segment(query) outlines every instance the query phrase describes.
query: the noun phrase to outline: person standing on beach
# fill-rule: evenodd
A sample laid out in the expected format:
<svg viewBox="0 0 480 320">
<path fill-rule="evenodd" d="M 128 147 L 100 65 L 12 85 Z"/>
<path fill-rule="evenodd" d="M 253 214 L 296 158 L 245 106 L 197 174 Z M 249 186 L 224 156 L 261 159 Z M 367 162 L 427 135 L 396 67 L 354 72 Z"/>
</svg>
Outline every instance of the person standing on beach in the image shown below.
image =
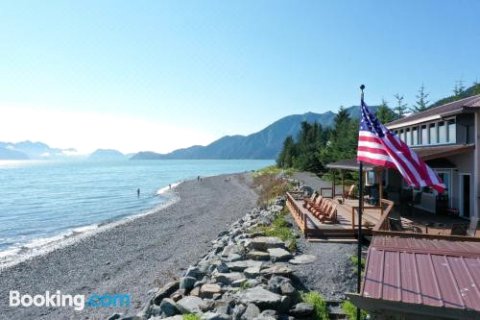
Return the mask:
<svg viewBox="0 0 480 320">
<path fill-rule="evenodd" d="M 140 195 L 140 190 L 141 189 L 137 188 L 137 196 L 139 199 Z"/>
</svg>

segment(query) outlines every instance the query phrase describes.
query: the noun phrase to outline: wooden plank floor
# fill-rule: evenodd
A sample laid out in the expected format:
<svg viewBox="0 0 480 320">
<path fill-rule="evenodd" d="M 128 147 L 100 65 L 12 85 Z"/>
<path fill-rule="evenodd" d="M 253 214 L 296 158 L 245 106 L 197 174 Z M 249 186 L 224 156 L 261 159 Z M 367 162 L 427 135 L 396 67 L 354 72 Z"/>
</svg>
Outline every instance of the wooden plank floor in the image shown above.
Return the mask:
<svg viewBox="0 0 480 320">
<path fill-rule="evenodd" d="M 354 218 L 355 227 L 352 226 L 352 206 L 358 206 L 358 200 L 347 200 L 337 206 L 337 223 L 333 224 L 325 223 L 320 222 L 317 218 L 312 215 L 307 209 L 303 207 L 304 201 L 303 199 L 295 199 L 292 197 L 288 197 L 287 206 L 289 209 L 297 224 L 304 233 L 307 238 L 348 238 L 352 239 L 356 237 L 358 230 L 358 220 L 357 213 L 355 213 Z M 380 219 L 380 209 L 368 209 L 372 206 L 365 204 L 364 217 L 362 225 L 365 235 L 371 234 L 371 230 Z M 302 221 L 305 217 L 306 221 Z"/>
</svg>

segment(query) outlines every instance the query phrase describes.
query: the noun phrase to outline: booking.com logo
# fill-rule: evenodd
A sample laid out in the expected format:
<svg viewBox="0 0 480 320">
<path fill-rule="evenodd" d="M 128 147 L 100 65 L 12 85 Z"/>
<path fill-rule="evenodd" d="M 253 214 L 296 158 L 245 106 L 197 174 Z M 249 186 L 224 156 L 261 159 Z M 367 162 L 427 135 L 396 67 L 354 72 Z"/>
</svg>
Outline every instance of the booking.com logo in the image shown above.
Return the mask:
<svg viewBox="0 0 480 320">
<path fill-rule="evenodd" d="M 31 306 L 39 307 L 72 307 L 77 311 L 82 311 L 85 307 L 89 308 L 110 307 L 126 307 L 130 306 L 131 299 L 130 298 L 130 294 L 98 294 L 94 293 L 85 298 L 85 295 L 78 295 L 62 294 L 60 290 L 58 290 L 53 294 L 46 290 L 44 294 L 33 295 L 25 294 L 21 295 L 19 291 L 10 291 L 9 296 L 9 307 L 33 307 Z"/>
</svg>

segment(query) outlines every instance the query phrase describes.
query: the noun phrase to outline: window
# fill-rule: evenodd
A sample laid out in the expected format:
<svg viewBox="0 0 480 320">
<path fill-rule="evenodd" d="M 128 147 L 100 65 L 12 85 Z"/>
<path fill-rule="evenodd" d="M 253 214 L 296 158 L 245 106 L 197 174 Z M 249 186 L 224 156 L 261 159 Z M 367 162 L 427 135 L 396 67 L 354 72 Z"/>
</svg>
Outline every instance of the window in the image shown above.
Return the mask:
<svg viewBox="0 0 480 320">
<path fill-rule="evenodd" d="M 405 131 L 405 135 L 406 135 L 405 141 L 407 145 L 411 145 L 412 143 L 411 138 L 411 134 L 410 129 L 406 129 Z"/>
<path fill-rule="evenodd" d="M 429 125 L 429 144 L 437 144 L 437 129 L 434 123 Z"/>
<path fill-rule="evenodd" d="M 443 194 L 444 195 L 448 196 L 449 191 L 450 187 L 450 172 L 448 171 L 438 171 L 437 173 L 440 178 L 446 187 L 446 188 Z"/>
<path fill-rule="evenodd" d="M 450 119 L 452 120 L 448 120 L 447 124 L 448 128 L 448 142 L 452 143 L 456 143 L 456 124 L 455 119 Z"/>
<path fill-rule="evenodd" d="M 376 175 L 374 171 L 368 171 L 366 174 L 366 185 L 372 186 L 373 185 L 376 183 Z"/>
<path fill-rule="evenodd" d="M 418 139 L 418 128 L 416 127 L 415 126 L 412 130 L 412 145 L 417 145 L 419 144 Z"/>
<path fill-rule="evenodd" d="M 444 121 L 438 123 L 438 143 L 443 144 L 447 143 L 447 127 Z"/>
<path fill-rule="evenodd" d="M 427 127 L 426 125 L 422 125 L 421 128 L 421 144 L 425 145 L 428 144 L 428 132 Z"/>
</svg>

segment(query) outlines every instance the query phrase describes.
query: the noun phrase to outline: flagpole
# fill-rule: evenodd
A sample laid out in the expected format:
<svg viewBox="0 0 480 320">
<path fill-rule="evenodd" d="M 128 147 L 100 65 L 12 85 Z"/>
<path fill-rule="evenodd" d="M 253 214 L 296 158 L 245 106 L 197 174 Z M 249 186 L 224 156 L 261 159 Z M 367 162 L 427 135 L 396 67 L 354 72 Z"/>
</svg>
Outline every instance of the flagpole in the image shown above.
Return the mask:
<svg viewBox="0 0 480 320">
<path fill-rule="evenodd" d="M 362 252 L 362 224 L 363 202 L 363 162 L 359 160 L 359 193 L 358 216 L 358 231 L 357 254 L 357 259 L 358 263 L 357 268 L 357 293 L 360 294 L 361 290 L 361 276 L 362 268 L 361 264 Z M 364 91 L 365 87 L 363 84 L 360 86 L 361 92 L 361 100 L 363 104 L 364 98 Z M 357 307 L 357 320 L 360 320 L 361 317 L 360 308 Z"/>
</svg>

